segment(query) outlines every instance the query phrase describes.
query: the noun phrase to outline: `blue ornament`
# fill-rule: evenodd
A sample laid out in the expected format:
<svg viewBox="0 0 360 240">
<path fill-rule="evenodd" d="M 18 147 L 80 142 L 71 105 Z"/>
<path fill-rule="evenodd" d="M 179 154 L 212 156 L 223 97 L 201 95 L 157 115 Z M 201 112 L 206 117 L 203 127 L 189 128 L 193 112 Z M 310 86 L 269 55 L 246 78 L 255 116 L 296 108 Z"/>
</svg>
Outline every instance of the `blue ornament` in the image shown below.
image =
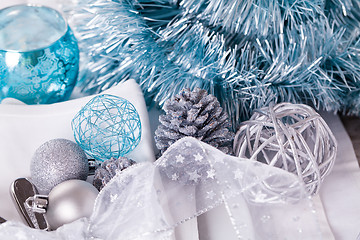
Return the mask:
<svg viewBox="0 0 360 240">
<path fill-rule="evenodd" d="M 62 16 L 55 10 L 47 7 L 24 5 L 18 5 L 0 10 L 0 101 L 4 98 L 9 97 L 16 98 L 28 104 L 39 104 L 52 103 L 65 100 L 69 97 L 76 83 L 79 69 L 79 51 L 77 42 L 71 30 Z"/>
<path fill-rule="evenodd" d="M 94 97 L 77 113 L 72 122 L 72 128 L 74 132 L 74 136 L 76 141 L 82 148 L 85 152 L 97 160 L 102 161 L 112 158 L 118 158 L 130 152 L 139 144 L 141 137 L 141 123 L 139 115 L 134 106 L 127 100 L 123 98 L 105 94 Z"/>
</svg>

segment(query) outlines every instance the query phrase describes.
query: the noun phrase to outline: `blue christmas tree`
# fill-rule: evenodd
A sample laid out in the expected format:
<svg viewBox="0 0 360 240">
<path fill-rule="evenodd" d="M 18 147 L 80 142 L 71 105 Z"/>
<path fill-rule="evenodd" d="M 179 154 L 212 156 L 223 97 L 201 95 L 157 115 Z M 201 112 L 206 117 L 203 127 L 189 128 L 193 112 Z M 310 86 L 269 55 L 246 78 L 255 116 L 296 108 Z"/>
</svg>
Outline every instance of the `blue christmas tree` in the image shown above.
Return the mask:
<svg viewBox="0 0 360 240">
<path fill-rule="evenodd" d="M 131 77 L 139 82 L 149 103 L 163 104 L 165 100 L 175 95 L 182 89 L 200 87 L 215 95 L 228 113 L 235 129 L 242 120 L 248 118 L 254 109 L 276 102 L 308 103 L 319 109 L 330 111 L 342 111 L 352 114 L 360 115 L 360 28 L 360 2 L 355 0 L 291 0 L 141 0 L 135 1 L 86 0 L 78 2 L 72 10 L 65 9 L 77 34 L 84 62 L 82 67 L 80 84 L 84 92 L 91 93 L 99 92 Z"/>
</svg>

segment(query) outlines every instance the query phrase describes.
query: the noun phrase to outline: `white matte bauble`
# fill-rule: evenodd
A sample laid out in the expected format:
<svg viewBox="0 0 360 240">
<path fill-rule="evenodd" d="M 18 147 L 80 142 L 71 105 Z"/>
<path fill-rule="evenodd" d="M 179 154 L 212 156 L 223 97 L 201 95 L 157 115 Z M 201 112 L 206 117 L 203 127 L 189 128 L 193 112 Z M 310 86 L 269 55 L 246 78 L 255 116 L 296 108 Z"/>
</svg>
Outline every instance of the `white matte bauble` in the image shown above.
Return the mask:
<svg viewBox="0 0 360 240">
<path fill-rule="evenodd" d="M 98 190 L 91 184 L 87 182 L 80 180 L 69 180 L 59 184 L 52 189 L 48 196 L 48 204 L 46 214 L 46 218 L 49 226 L 52 231 L 63 225 L 74 221 L 80 218 L 85 217 L 89 217 L 92 213 L 95 200 L 98 194 Z"/>
</svg>

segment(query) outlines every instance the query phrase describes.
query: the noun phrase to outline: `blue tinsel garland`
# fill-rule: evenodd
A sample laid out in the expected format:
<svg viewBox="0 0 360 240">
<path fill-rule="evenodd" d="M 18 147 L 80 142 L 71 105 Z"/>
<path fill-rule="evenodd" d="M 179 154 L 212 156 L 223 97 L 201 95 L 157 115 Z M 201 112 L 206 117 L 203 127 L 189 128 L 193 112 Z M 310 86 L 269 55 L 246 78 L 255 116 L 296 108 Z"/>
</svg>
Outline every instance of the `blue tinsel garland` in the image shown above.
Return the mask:
<svg viewBox="0 0 360 240">
<path fill-rule="evenodd" d="M 229 114 L 235 129 L 240 121 L 249 117 L 253 109 L 267 105 L 271 102 L 304 102 L 329 111 L 343 111 L 353 114 L 360 114 L 360 2 L 355 0 L 287 0 L 177 0 L 140 0 L 136 1 L 82 0 L 70 10 L 64 10 L 68 15 L 79 40 L 83 63 L 80 85 L 84 92 L 91 93 L 99 92 L 121 81 L 131 78 L 136 79 L 142 87 L 148 101 L 154 101 L 160 105 L 186 87 L 191 88 L 200 87 L 215 95 Z"/>
</svg>

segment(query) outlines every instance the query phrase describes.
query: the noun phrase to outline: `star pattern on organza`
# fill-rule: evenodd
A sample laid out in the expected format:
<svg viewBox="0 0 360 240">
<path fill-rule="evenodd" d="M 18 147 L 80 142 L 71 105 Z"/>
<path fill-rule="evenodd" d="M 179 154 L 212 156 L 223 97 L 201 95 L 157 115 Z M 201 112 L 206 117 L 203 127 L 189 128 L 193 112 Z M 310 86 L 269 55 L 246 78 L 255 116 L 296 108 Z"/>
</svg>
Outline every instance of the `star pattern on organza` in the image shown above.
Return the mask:
<svg viewBox="0 0 360 240">
<path fill-rule="evenodd" d="M 215 169 L 211 168 L 213 169 L 211 169 L 206 172 L 207 174 L 207 178 L 209 178 L 214 179 L 214 178 L 216 174 Z"/>
<path fill-rule="evenodd" d="M 212 189 L 211 191 L 207 191 L 206 197 L 207 199 L 211 199 L 212 200 L 216 195 Z"/>
<path fill-rule="evenodd" d="M 158 166 L 165 167 L 167 166 L 167 159 L 164 159 L 157 161 Z"/>
<path fill-rule="evenodd" d="M 249 226 L 246 224 L 247 223 L 241 222 L 237 224 L 238 228 L 246 228 Z"/>
<path fill-rule="evenodd" d="M 171 178 L 173 181 L 177 181 L 179 178 L 179 174 L 177 173 L 173 173 L 175 174 L 172 174 Z"/>
<path fill-rule="evenodd" d="M 118 194 L 110 194 L 110 202 L 115 202 L 118 197 Z"/>
<path fill-rule="evenodd" d="M 190 193 L 192 194 L 188 194 L 188 200 L 193 201 L 195 198 L 194 194 Z"/>
<path fill-rule="evenodd" d="M 242 179 L 244 174 L 240 169 L 235 169 L 237 170 L 233 171 L 234 175 L 234 179 L 237 180 L 241 180 Z"/>
<path fill-rule="evenodd" d="M 197 182 L 198 180 L 201 176 L 198 174 L 197 170 L 193 170 L 195 171 L 188 173 L 189 175 L 189 180 L 192 181 Z"/>
<path fill-rule="evenodd" d="M 183 163 L 185 158 L 181 155 L 180 154 L 175 157 L 176 159 L 176 163 Z"/>
<path fill-rule="evenodd" d="M 271 216 L 267 215 L 263 215 L 260 219 L 263 223 L 268 222 L 271 218 Z"/>
<path fill-rule="evenodd" d="M 161 159 L 157 160 L 157 164 L 161 167 L 161 171 L 172 181 L 177 181 L 183 184 L 188 185 L 192 185 L 204 180 L 209 179 L 214 179 L 215 175 L 214 169 L 210 172 L 211 166 L 205 151 L 201 145 L 193 140 L 187 140 L 183 139 L 179 145 L 175 148 L 170 148 L 163 154 Z"/>
<path fill-rule="evenodd" d="M 255 202 L 264 202 L 267 195 L 261 191 L 258 191 L 255 196 Z"/>
<path fill-rule="evenodd" d="M 138 201 L 137 204 L 138 209 L 139 208 L 143 207 L 143 205 L 144 205 L 142 201 Z"/>
<path fill-rule="evenodd" d="M 203 156 L 199 153 L 196 154 L 192 156 L 194 156 L 194 160 L 198 162 L 200 162 L 203 158 Z"/>
</svg>

